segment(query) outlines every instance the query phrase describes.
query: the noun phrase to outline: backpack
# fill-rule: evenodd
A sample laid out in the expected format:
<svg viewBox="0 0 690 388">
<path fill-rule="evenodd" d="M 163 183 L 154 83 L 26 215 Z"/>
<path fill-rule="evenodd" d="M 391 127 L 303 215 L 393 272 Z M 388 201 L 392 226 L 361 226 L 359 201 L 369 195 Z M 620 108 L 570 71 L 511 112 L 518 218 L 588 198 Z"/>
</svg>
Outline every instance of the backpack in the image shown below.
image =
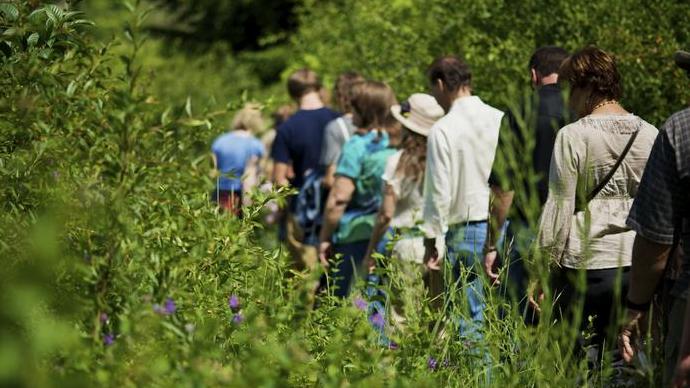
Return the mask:
<svg viewBox="0 0 690 388">
<path fill-rule="evenodd" d="M 298 193 L 296 198 L 295 217 L 298 224 L 302 229 L 304 233 L 304 238 L 302 242 L 309 245 L 318 245 L 320 228 L 322 224 L 322 215 L 326 197 L 326 194 L 322 184 L 324 176 L 323 172 L 318 170 L 308 170 L 305 174 L 303 184 Z"/>
<path fill-rule="evenodd" d="M 324 171 L 318 169 L 314 170 L 309 170 L 305 172 L 303 184 L 299 191 L 296 199 L 295 216 L 297 222 L 304 233 L 304 238 L 302 242 L 305 244 L 317 246 L 319 242 L 319 234 L 322 223 L 322 217 L 328 192 L 323 188 L 322 183 L 324 176 Z M 350 136 L 345 122 L 341 116 L 336 121 L 341 131 L 344 141 L 347 142 Z"/>
</svg>

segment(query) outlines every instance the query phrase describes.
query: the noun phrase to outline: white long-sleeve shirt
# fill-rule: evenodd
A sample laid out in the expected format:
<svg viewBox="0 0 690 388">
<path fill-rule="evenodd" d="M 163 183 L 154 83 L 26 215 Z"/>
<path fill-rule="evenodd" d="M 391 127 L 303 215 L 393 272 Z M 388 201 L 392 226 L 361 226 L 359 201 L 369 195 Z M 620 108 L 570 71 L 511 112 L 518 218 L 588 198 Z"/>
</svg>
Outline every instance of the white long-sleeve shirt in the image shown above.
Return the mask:
<svg viewBox="0 0 690 388">
<path fill-rule="evenodd" d="M 443 238 L 450 225 L 473 221 L 488 220 L 490 193 L 488 181 L 495 155 L 503 112 L 482 102 L 476 95 L 458 98 L 453 104 L 449 112 L 432 127 L 428 140 L 423 213 L 424 222 L 422 228 L 427 238 Z"/>
</svg>

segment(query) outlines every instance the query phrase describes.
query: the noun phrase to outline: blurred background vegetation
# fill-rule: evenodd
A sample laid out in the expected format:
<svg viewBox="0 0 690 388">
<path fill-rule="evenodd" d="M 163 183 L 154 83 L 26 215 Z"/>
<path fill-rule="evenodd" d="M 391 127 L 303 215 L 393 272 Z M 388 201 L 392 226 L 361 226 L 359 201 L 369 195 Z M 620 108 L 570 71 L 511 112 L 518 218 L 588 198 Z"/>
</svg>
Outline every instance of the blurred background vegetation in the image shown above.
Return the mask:
<svg viewBox="0 0 690 388">
<path fill-rule="evenodd" d="M 255 205 L 243 221 L 218 213 L 207 197 L 213 185 L 208 148 L 211 140 L 226 128 L 230 115 L 247 99 L 263 102 L 267 113 L 288 100 L 282 83 L 291 70 L 307 65 L 322 73 L 328 87 L 339 72 L 353 69 L 391 84 L 400 98 L 425 89 L 424 69 L 436 54 L 461 53 L 473 67 L 476 93 L 494 105 L 505 107 L 528 87 L 527 62 L 535 47 L 557 43 L 571 50 L 594 43 L 618 56 L 625 85 L 625 106 L 656 125 L 690 101 L 687 78 L 670 61 L 673 50 L 690 47 L 687 0 L 577 2 L 536 0 L 331 0 L 270 0 L 28 1 L 0 0 L 0 232 L 0 258 L 0 386 L 186 385 L 223 385 L 248 386 L 382 384 L 395 378 L 399 385 L 477 384 L 480 378 L 458 342 L 430 335 L 428 327 L 438 316 L 412 294 L 407 300 L 407 330 L 395 334 L 402 347 L 395 354 L 378 347 L 364 315 L 355 308 L 328 303 L 308 314 L 308 275 L 290 273 L 284 253 L 262 243 L 261 205 L 284 193 L 255 194 Z M 537 333 L 506 319 L 489 334 L 497 382 L 515 386 L 573 385 L 584 369 L 558 351 L 559 332 L 546 327 Z M 427 359 L 432 356 L 440 360 L 450 356 L 452 367 L 429 371 Z M 229 294 L 237 294 L 243 303 L 239 313 L 227 307 Z"/>
</svg>

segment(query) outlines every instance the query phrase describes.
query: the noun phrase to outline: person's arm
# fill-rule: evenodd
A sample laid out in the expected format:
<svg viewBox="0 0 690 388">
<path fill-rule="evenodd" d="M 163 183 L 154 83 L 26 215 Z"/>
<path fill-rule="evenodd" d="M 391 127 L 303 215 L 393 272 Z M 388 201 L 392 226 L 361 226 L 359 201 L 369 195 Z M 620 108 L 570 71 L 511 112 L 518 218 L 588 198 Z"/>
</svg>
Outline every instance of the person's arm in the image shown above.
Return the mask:
<svg viewBox="0 0 690 388">
<path fill-rule="evenodd" d="M 430 270 L 440 270 L 439 254 L 436 245 L 436 239 L 444 237 L 447 229 L 447 218 L 451 201 L 451 190 L 449 186 L 450 176 L 450 149 L 448 140 L 440 127 L 432 129 L 428 139 L 427 148 L 427 159 L 425 173 L 423 217 L 424 221 L 421 228 L 425 235 L 424 243 L 425 249 L 424 262 Z"/>
<path fill-rule="evenodd" d="M 375 267 L 375 262 L 371 260 L 371 256 L 376 250 L 377 246 L 386 232 L 388 228 L 395 211 L 397 199 L 393 187 L 389 184 L 385 184 L 383 192 L 383 196 L 382 203 L 380 207 L 365 256 L 368 268 L 371 270 Z"/>
<path fill-rule="evenodd" d="M 499 236 L 505 222 L 513 200 L 514 195 L 514 191 L 503 191 L 499 186 L 491 185 L 492 197 L 490 208 L 489 233 L 485 242 L 484 251 L 484 271 L 489 278 L 492 284 L 499 284 L 498 274 L 495 270 L 496 259 L 498 255 L 497 247 Z"/>
<path fill-rule="evenodd" d="M 636 351 L 634 339 L 640 334 L 640 323 L 644 321 L 652 296 L 663 274 L 675 238 L 677 223 L 677 217 L 685 211 L 687 206 L 676 165 L 675 153 L 666 134 L 662 131 L 658 136 L 653 146 L 632 207 L 626 224 L 637 232 L 633 248 L 631 273 L 627 299 L 627 317 L 619 335 L 619 347 L 623 357 L 628 362 L 632 361 Z"/>
<path fill-rule="evenodd" d="M 626 304 L 627 310 L 626 324 L 622 328 L 619 338 L 620 350 L 625 361 L 631 363 L 636 351 L 634 340 L 640 333 L 640 327 L 645 317 L 656 288 L 663 274 L 672 246 L 654 242 L 638 234 L 635 239 L 633 248 L 631 272 Z"/>
<path fill-rule="evenodd" d="M 249 194 L 253 188 L 258 185 L 260 168 L 259 167 L 259 157 L 253 155 L 247 162 L 245 169 L 245 173 L 242 182 L 242 196 L 244 204 L 249 204 Z"/>
<path fill-rule="evenodd" d="M 273 181 L 275 185 L 281 186 L 285 186 L 289 185 L 288 175 L 290 159 L 290 154 L 288 144 L 289 139 L 287 139 L 286 130 L 281 127 L 277 132 L 272 147 L 272 157 L 274 161 L 273 174 Z"/>
<path fill-rule="evenodd" d="M 337 176 L 333 187 L 330 192 L 326 203 L 320 235 L 319 258 L 324 267 L 328 267 L 328 255 L 331 245 L 331 238 L 336 229 L 341 218 L 350 201 L 355 190 L 354 182 L 351 178 L 343 176 Z"/>
<path fill-rule="evenodd" d="M 324 174 L 324 176 L 322 182 L 323 187 L 329 189 L 333 187 L 335 181 L 335 177 L 336 165 L 334 164 L 329 164 L 326 168 Z"/>
<path fill-rule="evenodd" d="M 576 131 L 568 131 L 568 126 L 559 132 L 556 138 L 550 167 L 548 200 L 545 205 L 540 219 L 538 237 L 538 246 L 544 255 L 554 264 L 559 264 L 565 249 L 571 230 L 571 223 L 575 208 L 578 176 L 578 165 L 583 158 L 580 154 L 585 152 L 586 147 Z"/>
<path fill-rule="evenodd" d="M 335 181 L 335 177 L 336 165 L 345 139 L 342 138 L 336 119 L 330 122 L 325 128 L 324 136 L 320 158 L 320 165 L 325 167 L 324 176 L 322 182 L 323 187 L 328 189 L 332 188 Z"/>
</svg>

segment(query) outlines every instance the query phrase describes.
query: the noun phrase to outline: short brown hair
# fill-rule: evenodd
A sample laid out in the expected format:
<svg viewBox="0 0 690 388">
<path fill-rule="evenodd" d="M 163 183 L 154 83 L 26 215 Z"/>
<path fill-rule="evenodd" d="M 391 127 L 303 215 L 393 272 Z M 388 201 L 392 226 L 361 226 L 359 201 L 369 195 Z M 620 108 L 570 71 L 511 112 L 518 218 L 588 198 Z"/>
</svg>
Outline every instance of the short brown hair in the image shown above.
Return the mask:
<svg viewBox="0 0 690 388">
<path fill-rule="evenodd" d="M 288 92 L 291 98 L 298 101 L 301 97 L 310 92 L 316 92 L 320 91 L 322 87 L 321 82 L 317 74 L 313 71 L 304 67 L 292 73 L 288 78 L 287 85 Z"/>
<path fill-rule="evenodd" d="M 356 72 L 348 71 L 339 75 L 334 86 L 334 96 L 337 107 L 341 113 L 350 113 L 352 110 L 352 106 L 351 102 L 355 85 L 364 81 L 366 79 Z"/>
<path fill-rule="evenodd" d="M 471 83 L 471 72 L 469 67 L 463 60 L 456 56 L 449 55 L 438 57 L 432 62 L 427 71 L 428 79 L 432 85 L 436 83 L 436 81 L 440 79 L 449 91 L 454 92 L 463 87 L 469 87 Z"/>
<path fill-rule="evenodd" d="M 617 68 L 617 65 L 614 57 L 606 52 L 594 46 L 590 46 L 576 52 L 565 60 L 559 71 L 560 79 L 568 83 L 571 88 L 578 88 L 590 91 L 589 104 L 594 105 L 603 100 L 617 100 L 621 98 L 622 92 L 621 78 Z"/>
<path fill-rule="evenodd" d="M 396 122 L 390 110 L 391 106 L 397 103 L 394 92 L 387 84 L 377 81 L 365 81 L 356 85 L 352 100 L 352 106 L 354 114 L 354 124 L 360 128 L 389 128 Z"/>
</svg>

